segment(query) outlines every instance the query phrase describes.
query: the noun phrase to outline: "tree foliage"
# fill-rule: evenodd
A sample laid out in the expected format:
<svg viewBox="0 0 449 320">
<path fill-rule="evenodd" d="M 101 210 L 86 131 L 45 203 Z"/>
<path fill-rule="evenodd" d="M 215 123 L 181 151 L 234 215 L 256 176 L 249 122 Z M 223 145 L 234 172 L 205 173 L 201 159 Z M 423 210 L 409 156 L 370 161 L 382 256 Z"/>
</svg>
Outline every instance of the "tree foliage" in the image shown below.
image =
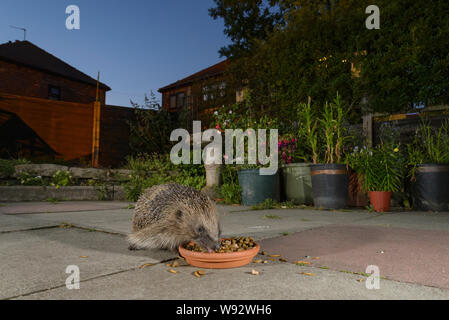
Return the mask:
<svg viewBox="0 0 449 320">
<path fill-rule="evenodd" d="M 271 10 L 266 11 L 266 3 L 262 1 L 234 1 L 216 0 L 217 8 L 211 9 L 214 17 L 223 17 L 225 21 L 225 32 L 233 43 L 220 52 L 232 58 L 233 63 L 228 72 L 228 83 L 236 88 L 247 87 L 252 93 L 253 102 L 263 112 L 275 113 L 284 119 L 293 119 L 295 106 L 311 97 L 312 102 L 322 106 L 327 101 L 331 101 L 339 92 L 352 120 L 359 121 L 361 113 L 376 112 L 399 112 L 412 110 L 416 105 L 445 104 L 449 102 L 448 80 L 449 74 L 449 2 L 444 0 L 427 1 L 421 0 L 380 0 L 375 3 L 380 9 L 380 30 L 368 30 L 364 24 L 369 15 L 364 12 L 371 2 L 366 0 L 306 0 L 302 1 L 284 0 L 270 2 Z M 282 17 L 273 15 L 269 12 L 281 13 Z"/>
</svg>

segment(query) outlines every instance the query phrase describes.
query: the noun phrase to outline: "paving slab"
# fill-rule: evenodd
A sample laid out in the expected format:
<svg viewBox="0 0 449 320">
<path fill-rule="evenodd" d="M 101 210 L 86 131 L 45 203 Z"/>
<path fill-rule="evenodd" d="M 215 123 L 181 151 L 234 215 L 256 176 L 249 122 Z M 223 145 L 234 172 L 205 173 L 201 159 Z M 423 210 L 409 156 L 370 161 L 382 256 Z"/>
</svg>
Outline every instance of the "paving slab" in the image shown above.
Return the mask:
<svg viewBox="0 0 449 320">
<path fill-rule="evenodd" d="M 355 272 L 365 272 L 368 265 L 375 265 L 379 267 L 381 276 L 396 280 L 449 289 L 449 232 L 436 230 L 424 230 L 360 226 L 340 226 L 332 225 L 305 231 L 287 236 L 263 240 L 260 247 L 268 253 L 281 254 L 284 258 L 291 262 L 300 260 L 310 262 L 314 266 L 328 267 L 335 270 L 345 270 Z M 315 261 L 314 257 L 320 258 Z"/>
<path fill-rule="evenodd" d="M 212 299 L 217 300 L 259 300 L 264 299 L 276 300 L 283 299 L 287 300 L 326 299 L 449 299 L 449 291 L 413 284 L 384 280 L 380 281 L 380 290 L 370 290 L 366 288 L 365 282 L 359 282 L 360 276 L 352 275 L 330 270 L 323 270 L 316 268 L 300 267 L 287 263 L 272 263 L 264 266 L 252 264 L 241 268 L 222 270 L 206 270 L 206 274 L 198 279 L 192 274 L 199 268 L 189 267 L 179 267 L 175 269 L 180 273 L 176 274 L 169 273 L 168 268 L 164 263 L 142 269 L 128 271 L 104 277 L 83 281 L 82 268 L 80 290 L 69 290 L 64 286 L 21 297 L 20 299 L 125 299 L 204 300 Z M 260 272 L 257 276 L 250 274 L 253 267 Z M 314 273 L 315 277 L 301 274 L 301 272 Z"/>
<path fill-rule="evenodd" d="M 47 202 L 29 202 L 7 203 L 0 203 L 0 214 L 22 214 L 41 213 L 64 212 L 74 212 L 102 210 L 106 210 L 123 209 L 130 205 L 130 202 L 110 201 L 64 201 L 55 203 Z"/>
<path fill-rule="evenodd" d="M 98 232 L 92 232 L 71 228 L 52 228 L 48 229 L 20 232 L 0 233 L 0 299 L 9 298 L 58 286 L 64 285 L 68 276 L 65 272 L 67 265 L 78 265 L 84 279 L 102 276 L 138 267 L 146 263 L 155 263 L 176 257 L 173 253 L 163 250 L 129 251 L 125 237 Z"/>
</svg>

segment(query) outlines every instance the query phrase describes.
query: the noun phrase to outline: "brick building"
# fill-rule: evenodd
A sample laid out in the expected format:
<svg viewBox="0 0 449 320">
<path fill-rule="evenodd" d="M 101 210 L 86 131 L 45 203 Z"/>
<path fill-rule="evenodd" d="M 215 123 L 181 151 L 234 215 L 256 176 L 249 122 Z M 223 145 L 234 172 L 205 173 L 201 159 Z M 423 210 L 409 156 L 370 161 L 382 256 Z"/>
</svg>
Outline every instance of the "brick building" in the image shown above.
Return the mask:
<svg viewBox="0 0 449 320">
<path fill-rule="evenodd" d="M 95 101 L 97 89 L 97 81 L 28 41 L 16 41 L 5 43 L 0 45 L 0 93 L 4 93 L 37 98 L 80 103 L 90 103 Z M 104 105 L 106 98 L 106 91 L 112 90 L 106 85 L 100 82 L 99 89 L 99 99 Z"/>
<path fill-rule="evenodd" d="M 225 73 L 230 64 L 230 60 L 225 60 L 214 65 L 173 83 L 163 87 L 158 90 L 162 95 L 162 106 L 164 109 L 177 114 L 183 110 L 188 112 L 190 116 L 190 120 L 199 120 L 203 121 L 203 126 L 207 127 L 210 114 L 223 104 L 239 102 L 243 99 L 243 90 L 236 92 L 226 86 Z"/>
</svg>

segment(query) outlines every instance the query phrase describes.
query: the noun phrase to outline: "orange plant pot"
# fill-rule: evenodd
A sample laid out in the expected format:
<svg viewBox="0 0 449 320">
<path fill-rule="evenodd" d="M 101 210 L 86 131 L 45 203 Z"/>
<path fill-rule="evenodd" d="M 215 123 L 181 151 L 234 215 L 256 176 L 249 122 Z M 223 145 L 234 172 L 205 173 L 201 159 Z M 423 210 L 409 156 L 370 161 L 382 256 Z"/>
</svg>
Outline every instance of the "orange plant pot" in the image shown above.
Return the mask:
<svg viewBox="0 0 449 320">
<path fill-rule="evenodd" d="M 374 210 L 377 212 L 386 212 L 390 210 L 390 206 L 391 192 L 381 191 L 370 191 L 368 192 L 370 200 L 370 201 L 373 206 Z"/>
<path fill-rule="evenodd" d="M 238 252 L 222 253 L 209 253 L 197 252 L 185 249 L 181 245 L 179 248 L 179 252 L 181 256 L 185 258 L 190 265 L 202 268 L 215 269 L 219 269 L 234 268 L 243 266 L 250 263 L 252 260 L 258 253 L 260 249 L 260 245 L 256 243 L 256 247 L 246 250 Z"/>
</svg>

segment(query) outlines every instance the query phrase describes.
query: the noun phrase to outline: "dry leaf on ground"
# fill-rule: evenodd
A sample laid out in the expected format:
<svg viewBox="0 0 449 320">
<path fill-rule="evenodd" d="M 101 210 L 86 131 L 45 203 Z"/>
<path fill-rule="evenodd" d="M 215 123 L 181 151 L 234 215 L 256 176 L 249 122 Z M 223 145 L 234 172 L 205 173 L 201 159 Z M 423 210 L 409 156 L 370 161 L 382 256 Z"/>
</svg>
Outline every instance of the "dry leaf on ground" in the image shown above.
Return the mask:
<svg viewBox="0 0 449 320">
<path fill-rule="evenodd" d="M 143 269 L 147 267 L 153 266 L 153 264 L 151 263 L 146 263 L 148 264 L 144 264 L 140 266 L 140 269 Z"/>
<path fill-rule="evenodd" d="M 251 272 L 253 276 L 254 275 L 259 275 L 259 271 L 257 271 L 254 269 L 253 268 Z"/>
<path fill-rule="evenodd" d="M 313 273 L 301 272 L 301 274 L 309 276 L 315 276 L 317 275 Z"/>
<path fill-rule="evenodd" d="M 179 272 L 172 269 L 171 269 L 167 271 L 171 272 L 170 273 L 176 274 Z"/>
<path fill-rule="evenodd" d="M 297 261 L 293 263 L 303 265 L 308 265 L 311 263 L 307 261 Z"/>
</svg>

